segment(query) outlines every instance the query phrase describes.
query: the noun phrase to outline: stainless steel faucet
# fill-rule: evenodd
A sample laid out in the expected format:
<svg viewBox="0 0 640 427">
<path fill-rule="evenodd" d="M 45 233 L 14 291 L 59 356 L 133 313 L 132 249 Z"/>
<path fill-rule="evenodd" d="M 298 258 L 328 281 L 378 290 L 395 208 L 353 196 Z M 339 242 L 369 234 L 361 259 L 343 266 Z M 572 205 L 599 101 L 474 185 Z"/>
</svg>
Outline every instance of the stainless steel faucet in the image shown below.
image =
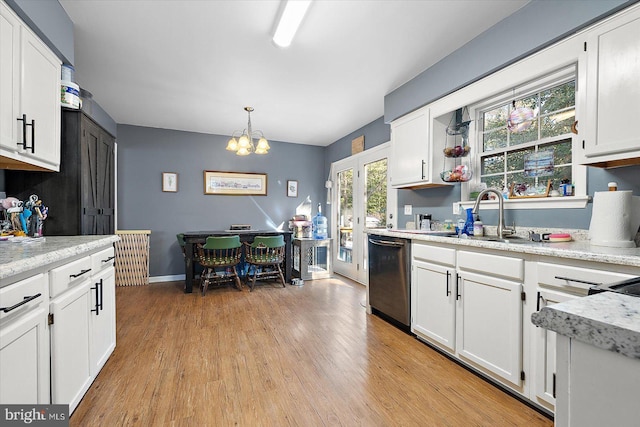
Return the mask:
<svg viewBox="0 0 640 427">
<path fill-rule="evenodd" d="M 504 238 L 505 236 L 509 236 L 515 233 L 515 226 L 511 227 L 505 226 L 504 213 L 504 201 L 502 193 L 497 190 L 493 188 L 487 188 L 479 193 L 475 202 L 472 212 L 473 214 L 477 214 L 479 206 L 481 200 L 485 195 L 489 193 L 493 193 L 497 196 L 499 208 L 499 217 L 498 221 L 497 232 L 498 238 Z"/>
</svg>

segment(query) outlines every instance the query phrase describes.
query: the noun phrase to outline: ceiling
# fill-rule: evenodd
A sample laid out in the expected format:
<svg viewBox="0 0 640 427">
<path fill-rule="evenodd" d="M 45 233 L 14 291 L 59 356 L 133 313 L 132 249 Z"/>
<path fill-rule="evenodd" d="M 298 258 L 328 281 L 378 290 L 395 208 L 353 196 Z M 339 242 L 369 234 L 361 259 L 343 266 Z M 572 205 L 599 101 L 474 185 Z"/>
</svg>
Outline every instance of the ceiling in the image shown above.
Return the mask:
<svg viewBox="0 0 640 427">
<path fill-rule="evenodd" d="M 286 49 L 276 47 L 270 39 L 280 7 L 280 0 L 232 1 L 216 0 L 59 0 L 75 25 L 75 79 L 117 123 L 225 135 L 246 127 L 247 117 L 244 106 L 253 106 L 252 125 L 270 140 L 325 146 L 383 116 L 383 97 L 526 4 L 529 0 L 406 0 L 316 0 L 311 6 L 291 46 Z"/>
</svg>

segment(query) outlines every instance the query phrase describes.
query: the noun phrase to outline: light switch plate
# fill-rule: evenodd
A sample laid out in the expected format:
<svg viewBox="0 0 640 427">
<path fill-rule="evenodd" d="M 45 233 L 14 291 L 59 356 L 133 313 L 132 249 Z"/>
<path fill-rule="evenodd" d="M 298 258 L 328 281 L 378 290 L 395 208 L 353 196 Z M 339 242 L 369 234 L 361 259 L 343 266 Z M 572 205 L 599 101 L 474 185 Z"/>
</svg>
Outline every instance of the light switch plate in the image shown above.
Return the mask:
<svg viewBox="0 0 640 427">
<path fill-rule="evenodd" d="M 412 215 L 412 205 L 404 205 L 404 214 L 407 215 Z"/>
<path fill-rule="evenodd" d="M 454 215 L 458 215 L 460 211 L 461 202 L 454 202 L 453 205 L 453 213 Z"/>
</svg>

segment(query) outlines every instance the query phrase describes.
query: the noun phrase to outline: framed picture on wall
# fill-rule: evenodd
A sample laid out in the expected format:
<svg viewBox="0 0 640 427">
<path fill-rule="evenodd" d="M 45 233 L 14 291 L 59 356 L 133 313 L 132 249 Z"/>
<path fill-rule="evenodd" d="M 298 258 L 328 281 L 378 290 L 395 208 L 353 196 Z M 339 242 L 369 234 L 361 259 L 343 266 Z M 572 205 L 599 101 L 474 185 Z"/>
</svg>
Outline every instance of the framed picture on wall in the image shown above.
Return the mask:
<svg viewBox="0 0 640 427">
<path fill-rule="evenodd" d="M 287 196 L 290 197 L 298 197 L 298 181 L 296 180 L 288 180 L 287 183 Z"/>
<path fill-rule="evenodd" d="M 162 192 L 178 192 L 178 174 L 171 172 L 162 172 Z"/>
<path fill-rule="evenodd" d="M 204 171 L 204 194 L 221 195 L 267 195 L 267 174 L 259 173 L 242 173 L 232 172 L 210 171 Z"/>
</svg>

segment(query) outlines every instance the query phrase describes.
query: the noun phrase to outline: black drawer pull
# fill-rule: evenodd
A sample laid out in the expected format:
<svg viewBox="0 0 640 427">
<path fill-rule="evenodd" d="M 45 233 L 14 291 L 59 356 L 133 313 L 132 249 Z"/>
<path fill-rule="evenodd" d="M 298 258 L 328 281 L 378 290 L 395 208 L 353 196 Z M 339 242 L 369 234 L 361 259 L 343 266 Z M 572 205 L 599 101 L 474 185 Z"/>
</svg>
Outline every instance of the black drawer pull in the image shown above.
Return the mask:
<svg viewBox="0 0 640 427">
<path fill-rule="evenodd" d="M 76 278 L 87 273 L 87 272 L 91 271 L 90 267 L 89 269 L 81 270 L 81 272 L 77 274 L 72 274 L 71 273 L 70 278 Z"/>
<path fill-rule="evenodd" d="M 20 302 L 10 307 L 0 307 L 0 311 L 1 310 L 5 313 L 7 313 L 31 301 L 41 296 L 43 294 L 39 293 L 37 294 L 32 296 L 28 296 L 24 297 L 23 301 Z"/>
<path fill-rule="evenodd" d="M 105 263 L 106 263 L 114 259 L 116 257 L 114 256 L 110 256 L 109 258 L 105 259 L 104 259 L 100 262 Z"/>
<path fill-rule="evenodd" d="M 587 281 L 565 277 L 559 276 L 555 276 L 555 279 L 562 280 L 571 281 L 573 282 L 587 284 L 596 286 L 601 285 L 603 284 L 601 283 L 599 283 Z"/>
</svg>

